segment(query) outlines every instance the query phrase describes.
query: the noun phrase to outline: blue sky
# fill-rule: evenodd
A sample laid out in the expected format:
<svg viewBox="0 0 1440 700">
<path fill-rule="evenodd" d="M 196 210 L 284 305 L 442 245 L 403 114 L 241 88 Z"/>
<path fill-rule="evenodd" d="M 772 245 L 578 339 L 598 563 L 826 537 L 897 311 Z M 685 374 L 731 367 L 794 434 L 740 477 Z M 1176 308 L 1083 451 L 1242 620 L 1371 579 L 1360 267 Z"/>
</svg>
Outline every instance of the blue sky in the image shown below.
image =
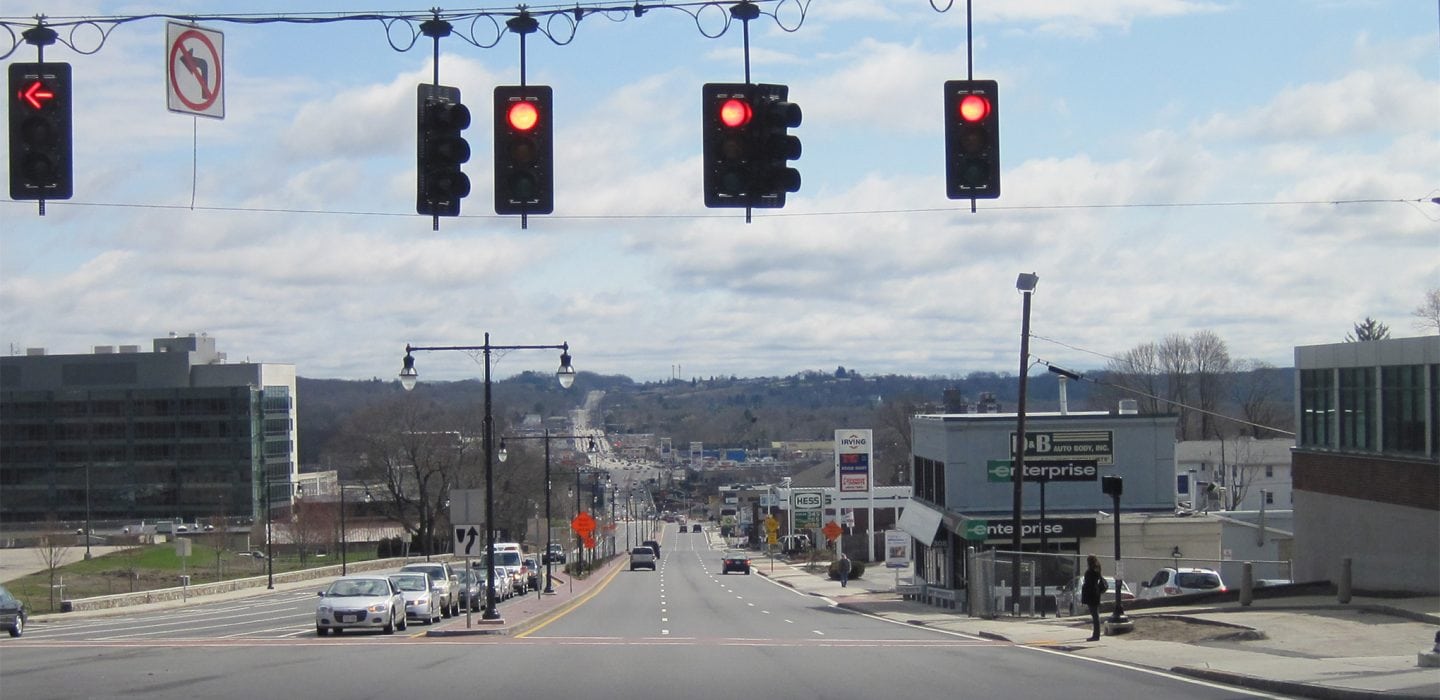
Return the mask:
<svg viewBox="0 0 1440 700">
<path fill-rule="evenodd" d="M 1036 272 L 1032 354 L 1063 366 L 1089 370 L 1123 350 L 1176 333 L 1214 330 L 1236 358 L 1290 366 L 1293 346 L 1338 341 L 1366 315 L 1388 324 L 1396 337 L 1418 334 L 1411 312 L 1440 281 L 1440 206 L 1423 201 L 1440 195 L 1440 5 L 1430 0 L 1205 1 L 1201 0 L 978 0 L 974 4 L 975 76 L 1000 81 L 1003 198 L 970 208 L 943 195 L 941 83 L 966 76 L 964 2 L 941 14 L 925 0 L 813 0 L 797 30 L 798 3 L 781 5 L 789 32 L 763 17 L 751 26 L 751 71 L 756 82 L 786 83 L 803 112 L 802 190 L 747 225 L 735 210 L 705 210 L 701 193 L 700 84 L 742 80 L 740 28 L 708 39 L 689 15 L 664 8 L 622 21 L 588 15 L 565 46 L 533 34 L 527 43 L 527 82 L 554 86 L 557 115 L 556 214 L 520 222 L 492 215 L 489 100 L 494 85 L 518 83 L 518 44 L 513 34 L 484 49 L 452 37 L 441 41 L 440 82 L 460 87 L 474 114 L 471 198 L 436 232 L 414 212 L 414 89 L 433 72 L 428 38 L 406 53 L 392 50 L 378 21 L 302 26 L 201 23 L 225 33 L 226 119 L 198 119 L 165 111 L 165 20 L 121 24 L 98 49 L 95 30 L 77 32 L 77 48 L 50 46 L 46 58 L 74 65 L 77 195 L 36 217 L 34 203 L 0 201 L 0 348 L 70 353 L 110 344 L 142 344 L 171 332 L 208 332 L 233 359 L 293 363 L 304 377 L 394 378 L 404 344 L 534 343 L 570 342 L 579 369 L 649 378 L 782 375 L 808 369 L 935 375 L 1017 370 L 1021 299 L 1013 287 L 1017 272 Z M 180 13 L 347 11 L 340 3 L 77 3 L 16 0 L 1 11 L 6 19 Z M 472 378 L 478 368 L 463 357 L 425 356 L 421 378 Z M 554 359 L 522 353 L 502 359 L 497 374 L 550 368 Z M 5 61 L 34 61 L 34 48 L 19 47 Z M 713 9 L 698 23 L 711 34 L 719 26 Z"/>
</svg>

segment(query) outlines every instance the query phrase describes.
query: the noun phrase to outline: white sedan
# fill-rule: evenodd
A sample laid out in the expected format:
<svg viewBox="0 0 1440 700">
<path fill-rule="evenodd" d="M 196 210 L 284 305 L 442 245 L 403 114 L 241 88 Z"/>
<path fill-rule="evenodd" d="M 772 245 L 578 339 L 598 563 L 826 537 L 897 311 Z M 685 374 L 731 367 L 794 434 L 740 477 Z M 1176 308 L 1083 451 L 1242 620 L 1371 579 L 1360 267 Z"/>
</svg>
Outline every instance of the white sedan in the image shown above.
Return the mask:
<svg viewBox="0 0 1440 700">
<path fill-rule="evenodd" d="M 319 593 L 320 599 L 316 609 L 316 628 L 318 636 L 324 636 L 333 630 L 338 634 L 347 629 L 378 629 L 387 635 L 406 628 L 405 599 L 389 578 L 383 575 L 352 575 L 337 579 L 326 590 Z"/>
</svg>

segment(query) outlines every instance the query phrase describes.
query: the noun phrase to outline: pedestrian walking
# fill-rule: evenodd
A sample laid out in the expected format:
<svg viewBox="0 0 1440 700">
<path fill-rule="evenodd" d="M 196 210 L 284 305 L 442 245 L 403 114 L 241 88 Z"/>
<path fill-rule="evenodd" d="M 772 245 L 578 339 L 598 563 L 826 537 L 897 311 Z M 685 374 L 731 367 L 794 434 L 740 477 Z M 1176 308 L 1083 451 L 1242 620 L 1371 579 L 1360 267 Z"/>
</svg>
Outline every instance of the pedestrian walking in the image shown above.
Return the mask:
<svg viewBox="0 0 1440 700">
<path fill-rule="evenodd" d="M 1093 554 L 1087 556 L 1087 567 L 1083 578 L 1081 590 L 1081 602 L 1088 607 L 1092 625 L 1092 636 L 1086 641 L 1098 641 L 1100 637 L 1099 608 L 1102 595 L 1108 587 L 1102 574 L 1100 564 L 1097 557 Z"/>
<path fill-rule="evenodd" d="M 841 553 L 837 567 L 842 587 L 846 587 L 852 568 L 852 563 L 846 554 Z"/>
</svg>

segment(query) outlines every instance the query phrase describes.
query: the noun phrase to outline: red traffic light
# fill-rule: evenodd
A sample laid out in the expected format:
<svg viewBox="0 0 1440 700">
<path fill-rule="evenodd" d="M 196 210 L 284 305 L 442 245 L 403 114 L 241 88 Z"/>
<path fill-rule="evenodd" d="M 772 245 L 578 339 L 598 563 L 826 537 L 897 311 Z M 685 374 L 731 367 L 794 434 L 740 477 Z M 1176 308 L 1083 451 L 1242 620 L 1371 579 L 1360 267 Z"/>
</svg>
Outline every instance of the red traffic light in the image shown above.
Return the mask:
<svg viewBox="0 0 1440 700">
<path fill-rule="evenodd" d="M 983 96 L 976 94 L 965 95 L 960 101 L 958 110 L 961 120 L 968 123 L 972 123 L 981 121 L 988 117 L 991 111 L 991 102 Z"/>
<path fill-rule="evenodd" d="M 514 130 L 527 132 L 535 128 L 539 121 L 539 112 L 534 103 L 529 101 L 520 101 L 512 104 L 507 111 L 507 121 Z"/>
<path fill-rule="evenodd" d="M 45 102 L 54 99 L 55 93 L 46 86 L 43 81 L 36 80 L 17 92 L 17 97 L 23 105 L 27 105 L 31 108 L 37 110 L 41 109 L 45 106 Z"/>
<path fill-rule="evenodd" d="M 751 121 L 753 114 L 750 104 L 744 100 L 732 97 L 721 104 L 719 114 L 721 123 L 727 127 L 734 128 L 743 127 Z"/>
</svg>

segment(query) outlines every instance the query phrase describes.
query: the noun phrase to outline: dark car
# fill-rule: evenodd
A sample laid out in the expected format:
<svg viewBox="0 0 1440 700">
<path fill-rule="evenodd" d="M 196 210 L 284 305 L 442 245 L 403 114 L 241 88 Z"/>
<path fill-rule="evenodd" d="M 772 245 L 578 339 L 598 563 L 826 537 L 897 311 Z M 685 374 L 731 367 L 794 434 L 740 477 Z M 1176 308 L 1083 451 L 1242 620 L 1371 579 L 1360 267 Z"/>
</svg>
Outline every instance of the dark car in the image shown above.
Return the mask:
<svg viewBox="0 0 1440 700">
<path fill-rule="evenodd" d="M 566 563 L 566 555 L 563 546 L 556 544 L 552 544 L 543 556 L 543 563 L 555 563 L 562 564 Z"/>
<path fill-rule="evenodd" d="M 29 618 L 23 603 L 2 586 L 0 586 L 0 627 L 6 630 L 11 637 L 20 637 L 24 632 L 25 626 Z"/>
<path fill-rule="evenodd" d="M 653 540 L 646 540 L 641 543 L 642 546 L 646 546 L 651 548 L 657 560 L 661 557 L 661 548 L 658 542 Z"/>
<path fill-rule="evenodd" d="M 542 568 L 538 563 L 534 557 L 527 556 L 524 559 L 528 580 L 528 585 L 531 590 L 538 590 L 541 588 Z"/>
<path fill-rule="evenodd" d="M 485 582 L 474 570 L 461 568 L 456 570 L 456 574 L 459 581 L 459 602 L 462 608 L 465 608 L 472 612 L 479 612 L 484 605 L 485 597 L 483 593 Z"/>
<path fill-rule="evenodd" d="M 733 571 L 740 572 L 749 575 L 751 572 L 751 566 L 749 556 L 743 552 L 733 551 L 726 553 L 722 563 L 722 574 L 727 574 Z"/>
</svg>

